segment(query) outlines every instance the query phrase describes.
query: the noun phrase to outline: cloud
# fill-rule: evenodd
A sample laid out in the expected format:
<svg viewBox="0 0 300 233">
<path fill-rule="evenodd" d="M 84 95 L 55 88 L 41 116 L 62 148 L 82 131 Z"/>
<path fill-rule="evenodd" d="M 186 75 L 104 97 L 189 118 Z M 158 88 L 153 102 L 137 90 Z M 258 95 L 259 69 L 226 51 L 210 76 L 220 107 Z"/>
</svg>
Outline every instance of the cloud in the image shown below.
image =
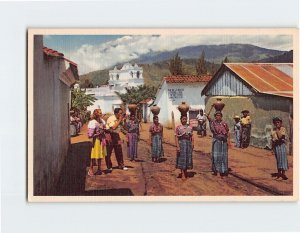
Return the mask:
<svg viewBox="0 0 300 233">
<path fill-rule="evenodd" d="M 181 47 L 204 44 L 203 45 L 238 43 L 247 44 L 251 44 L 270 49 L 285 50 L 290 50 L 292 47 L 292 37 L 284 35 L 272 35 L 268 36 L 250 35 L 223 35 L 225 36 L 217 35 L 183 35 L 169 36 L 165 35 L 157 36 L 149 36 L 127 35 L 120 38 L 104 43 L 97 45 L 93 45 L 85 44 L 81 46 L 76 50 L 65 53 L 65 56 L 79 64 L 79 72 L 82 74 L 96 70 L 106 69 L 113 66 L 118 63 L 123 63 L 138 58 L 142 55 L 151 52 L 170 51 Z"/>
</svg>

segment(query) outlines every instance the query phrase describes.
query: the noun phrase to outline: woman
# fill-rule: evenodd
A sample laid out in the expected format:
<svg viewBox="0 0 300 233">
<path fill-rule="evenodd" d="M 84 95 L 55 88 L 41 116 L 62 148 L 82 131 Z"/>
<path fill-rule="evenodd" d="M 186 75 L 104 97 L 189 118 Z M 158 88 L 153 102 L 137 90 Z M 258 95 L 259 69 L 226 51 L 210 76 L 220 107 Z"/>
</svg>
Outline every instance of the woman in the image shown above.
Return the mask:
<svg viewBox="0 0 300 233">
<path fill-rule="evenodd" d="M 180 177 L 187 179 L 188 178 L 187 169 L 193 169 L 192 152 L 194 147 L 194 143 L 193 132 L 192 127 L 188 126 L 187 123 L 187 115 L 181 115 L 180 119 L 181 121 L 181 125 L 178 125 L 175 130 L 176 142 L 177 153 L 176 168 L 180 168 L 181 172 L 179 176 Z"/>
<path fill-rule="evenodd" d="M 137 147 L 139 139 L 140 134 L 139 127 L 139 123 L 136 119 L 135 114 L 131 113 L 130 115 L 130 119 L 125 124 L 125 128 L 127 131 L 127 138 L 128 142 L 127 146 L 128 157 L 130 160 L 131 161 L 135 161 L 135 160 L 137 157 Z"/>
<path fill-rule="evenodd" d="M 272 140 L 272 144 L 277 163 L 277 167 L 278 171 L 277 175 L 277 179 L 281 177 L 282 179 L 286 180 L 288 179 L 284 172 L 288 170 L 288 163 L 286 149 L 285 142 L 286 130 L 282 125 L 282 119 L 278 117 L 274 117 L 273 120 L 274 127 L 271 133 Z"/>
<path fill-rule="evenodd" d="M 241 128 L 241 148 L 243 149 L 248 147 L 250 143 L 251 133 L 251 123 L 252 121 L 250 117 L 249 112 L 248 110 L 244 110 L 241 112 L 243 115 L 241 119 L 240 118 Z"/>
<path fill-rule="evenodd" d="M 88 126 L 88 137 L 92 139 L 92 146 L 90 166 L 88 173 L 89 176 L 97 175 L 101 175 L 102 174 L 101 167 L 101 159 L 105 157 L 107 154 L 106 148 L 105 131 L 106 127 L 105 126 L 105 121 L 101 118 L 102 114 L 101 109 L 95 109 L 92 115 L 92 119 L 89 121 Z M 93 173 L 93 160 L 97 160 L 98 169 L 97 169 L 96 173 Z"/>
<path fill-rule="evenodd" d="M 155 115 L 153 118 L 153 123 L 150 127 L 149 129 L 150 135 L 151 153 L 152 155 L 152 162 L 159 162 L 160 158 L 164 156 L 163 148 L 162 144 L 163 136 L 163 126 L 159 123 L 159 119 L 158 116 Z"/>
<path fill-rule="evenodd" d="M 212 148 L 212 167 L 213 175 L 217 175 L 218 171 L 220 174 L 222 178 L 224 175 L 228 175 L 228 142 L 230 143 L 228 139 L 229 135 L 229 128 L 227 123 L 222 120 L 223 115 L 220 111 L 216 111 L 214 115 L 216 119 L 212 120 L 209 117 L 210 128 L 213 135 Z"/>
</svg>

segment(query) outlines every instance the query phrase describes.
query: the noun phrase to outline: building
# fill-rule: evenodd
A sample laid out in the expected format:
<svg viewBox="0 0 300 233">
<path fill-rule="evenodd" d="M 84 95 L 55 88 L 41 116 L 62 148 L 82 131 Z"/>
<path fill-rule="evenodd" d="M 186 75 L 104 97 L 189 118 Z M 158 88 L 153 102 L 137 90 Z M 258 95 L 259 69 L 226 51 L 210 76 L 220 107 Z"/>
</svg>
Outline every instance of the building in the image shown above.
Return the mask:
<svg viewBox="0 0 300 233">
<path fill-rule="evenodd" d="M 33 181 L 34 195 L 54 195 L 57 182 L 63 165 L 68 152 L 70 143 L 69 128 L 69 113 L 71 100 L 70 87 L 79 79 L 77 67 L 77 64 L 65 58 L 63 53 L 44 47 L 43 46 L 43 36 L 34 36 L 33 87 L 34 102 L 33 103 L 33 121 L 34 135 L 33 148 L 34 152 L 33 157 Z"/>
<path fill-rule="evenodd" d="M 190 105 L 189 119 L 196 116 L 194 116 L 196 111 L 197 113 L 201 108 L 205 110 L 205 98 L 196 93 L 200 93 L 211 78 L 211 76 L 207 75 L 202 76 L 184 75 L 180 75 L 178 76 L 172 76 L 164 77 L 161 83 L 157 92 L 156 97 L 153 104 L 155 104 L 161 108 L 159 116 L 160 121 L 164 126 L 168 127 L 172 127 L 172 111 L 174 114 L 175 124 L 180 124 L 180 112 L 176 107 L 184 101 Z M 151 112 L 150 120 L 152 121 L 152 114 Z"/>
<path fill-rule="evenodd" d="M 289 63 L 224 63 L 203 90 L 201 94 L 207 96 L 205 103 L 207 107 L 210 107 L 217 97 L 220 97 L 225 104 L 223 111 L 224 118 L 230 125 L 231 131 L 233 127 L 233 116 L 240 113 L 243 109 L 248 109 L 252 118 L 251 145 L 262 148 L 271 148 L 270 134 L 272 127 L 272 117 L 277 116 L 282 117 L 284 126 L 288 129 L 289 141 L 292 139 L 291 130 L 292 125 L 290 124 L 293 111 L 293 64 Z"/>
<path fill-rule="evenodd" d="M 142 117 L 141 117 L 143 122 L 146 123 L 150 121 L 150 113 L 151 115 L 150 107 L 153 102 L 154 101 L 150 98 L 143 100 L 138 103 L 141 105 L 142 111 Z"/>
<path fill-rule="evenodd" d="M 95 109 L 100 108 L 105 113 L 113 112 L 114 108 L 121 107 L 122 101 L 115 92 L 126 93 L 126 87 L 136 87 L 144 84 L 143 71 L 142 67 L 140 67 L 136 64 L 132 66 L 130 63 L 126 63 L 119 71 L 116 66 L 114 69 L 109 71 L 109 76 L 108 85 L 101 86 L 96 88 L 86 88 L 86 94 L 94 94 L 97 99 L 94 104 L 88 107 L 87 109 L 92 112 Z"/>
</svg>

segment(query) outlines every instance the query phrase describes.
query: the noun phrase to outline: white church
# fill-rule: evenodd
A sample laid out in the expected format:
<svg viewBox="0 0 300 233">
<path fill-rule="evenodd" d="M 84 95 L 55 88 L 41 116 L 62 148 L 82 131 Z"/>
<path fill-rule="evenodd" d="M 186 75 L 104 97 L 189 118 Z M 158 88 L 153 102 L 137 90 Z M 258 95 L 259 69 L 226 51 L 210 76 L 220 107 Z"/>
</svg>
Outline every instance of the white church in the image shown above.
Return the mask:
<svg viewBox="0 0 300 233">
<path fill-rule="evenodd" d="M 143 71 L 142 67 L 140 67 L 136 64 L 132 65 L 126 62 L 120 70 L 116 67 L 112 70 L 109 71 L 109 78 L 108 85 L 104 85 L 99 87 L 93 88 L 86 88 L 86 94 L 94 94 L 97 100 L 93 104 L 86 109 L 92 112 L 94 109 L 101 108 L 103 113 L 112 113 L 114 109 L 121 106 L 122 100 L 116 95 L 115 91 L 122 93 L 126 93 L 126 87 L 136 87 L 140 85 L 144 85 Z"/>
</svg>

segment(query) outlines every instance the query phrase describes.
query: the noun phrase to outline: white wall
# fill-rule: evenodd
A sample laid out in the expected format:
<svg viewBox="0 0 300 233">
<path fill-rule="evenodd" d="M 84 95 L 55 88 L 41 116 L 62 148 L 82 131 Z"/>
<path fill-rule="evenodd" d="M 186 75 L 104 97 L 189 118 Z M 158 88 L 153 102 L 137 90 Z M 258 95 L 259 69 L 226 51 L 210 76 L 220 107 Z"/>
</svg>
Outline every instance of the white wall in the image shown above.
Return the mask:
<svg viewBox="0 0 300 233">
<path fill-rule="evenodd" d="M 34 42 L 34 120 L 34 153 L 33 157 L 34 163 L 34 195 L 51 195 L 55 190 L 59 175 L 66 156 L 67 156 L 69 144 L 69 114 L 70 92 L 70 88 L 61 81 L 59 79 L 59 74 L 66 70 L 65 63 L 63 59 L 56 58 L 44 59 L 43 52 L 43 41 L 41 36 L 36 36 Z"/>
<path fill-rule="evenodd" d="M 118 106 L 122 104 L 122 103 L 121 99 L 117 96 L 99 96 L 101 97 L 96 97 L 98 98 L 94 103 L 92 106 L 87 107 L 87 111 L 88 110 L 92 112 L 93 112 L 94 109 L 101 108 L 102 112 L 104 113 L 108 113 L 108 112 L 112 113 L 113 111 L 113 106 L 119 105 Z"/>
<path fill-rule="evenodd" d="M 184 101 L 189 104 L 192 109 L 201 109 L 199 108 L 205 109 L 205 104 L 204 97 L 201 97 L 201 92 L 206 84 L 207 83 L 203 83 L 179 84 L 167 84 L 165 81 L 157 95 L 155 102 L 161 109 L 159 116 L 160 122 L 166 126 L 171 126 L 172 120 L 172 111 L 174 112 L 175 124 L 180 124 L 180 113 L 177 107 Z M 177 96 L 171 100 L 169 92 L 170 89 L 178 90 L 179 89 L 183 89 L 180 93 L 180 91 L 170 92 L 175 94 L 176 92 Z M 153 117 L 150 117 L 151 122 Z"/>
</svg>

